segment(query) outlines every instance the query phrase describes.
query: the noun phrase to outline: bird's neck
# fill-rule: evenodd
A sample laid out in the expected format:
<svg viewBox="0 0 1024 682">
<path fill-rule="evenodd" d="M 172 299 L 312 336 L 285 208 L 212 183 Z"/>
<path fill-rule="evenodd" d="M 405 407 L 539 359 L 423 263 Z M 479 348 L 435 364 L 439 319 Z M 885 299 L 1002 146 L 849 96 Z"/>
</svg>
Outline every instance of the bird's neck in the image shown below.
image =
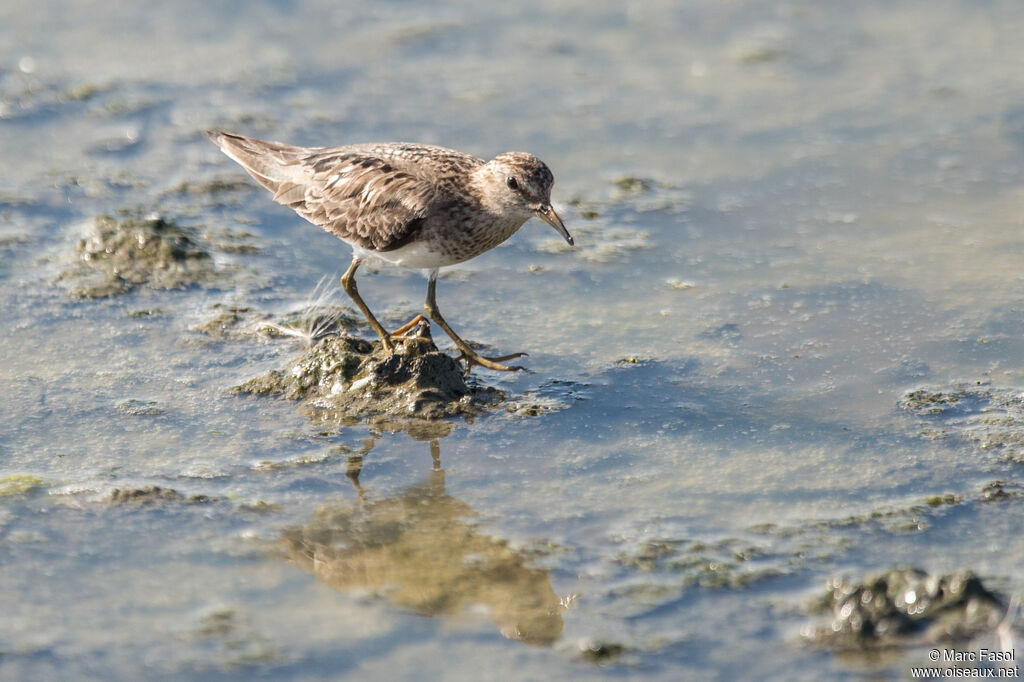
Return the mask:
<svg viewBox="0 0 1024 682">
<path fill-rule="evenodd" d="M 493 171 L 487 163 L 475 168 L 470 175 L 470 181 L 467 186 L 473 202 L 477 204 L 486 211 L 496 216 L 502 216 L 505 212 L 504 204 L 499 195 L 493 190 L 494 182 Z"/>
<path fill-rule="evenodd" d="M 495 180 L 493 170 L 486 163 L 473 170 L 471 179 L 468 185 L 470 201 L 480 207 L 486 215 L 490 215 L 490 220 L 478 220 L 473 227 L 480 233 L 476 236 L 481 246 L 486 246 L 485 250 L 503 242 L 514 234 L 527 220 L 529 216 L 524 216 L 508 205 L 502 192 L 495 190 Z"/>
</svg>

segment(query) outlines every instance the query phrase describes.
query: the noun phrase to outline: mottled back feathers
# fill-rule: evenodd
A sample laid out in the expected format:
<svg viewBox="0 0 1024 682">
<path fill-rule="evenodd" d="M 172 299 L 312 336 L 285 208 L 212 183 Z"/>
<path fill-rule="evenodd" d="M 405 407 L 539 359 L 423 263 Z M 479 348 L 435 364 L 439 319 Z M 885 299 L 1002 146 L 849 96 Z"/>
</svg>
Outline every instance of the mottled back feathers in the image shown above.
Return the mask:
<svg viewBox="0 0 1024 682">
<path fill-rule="evenodd" d="M 323 148 L 304 148 L 211 131 L 209 136 L 226 154 L 237 162 L 264 187 L 273 192 L 275 201 L 290 207 L 304 218 L 343 239 L 365 249 L 384 252 L 400 248 L 415 238 L 425 219 L 436 206 L 458 200 L 452 178 L 482 164 L 481 160 L 452 150 L 415 144 L 357 145 Z"/>
</svg>

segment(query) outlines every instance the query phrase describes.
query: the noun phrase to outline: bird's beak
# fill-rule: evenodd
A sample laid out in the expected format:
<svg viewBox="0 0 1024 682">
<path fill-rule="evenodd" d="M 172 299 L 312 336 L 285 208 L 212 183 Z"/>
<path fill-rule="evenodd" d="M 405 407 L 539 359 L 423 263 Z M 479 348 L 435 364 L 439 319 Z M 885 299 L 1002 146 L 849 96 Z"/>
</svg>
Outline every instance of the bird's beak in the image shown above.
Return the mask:
<svg viewBox="0 0 1024 682">
<path fill-rule="evenodd" d="M 553 208 L 549 203 L 543 203 L 534 212 L 536 216 L 540 218 L 546 222 L 562 235 L 569 245 L 574 245 L 574 240 L 562 221 Z"/>
</svg>

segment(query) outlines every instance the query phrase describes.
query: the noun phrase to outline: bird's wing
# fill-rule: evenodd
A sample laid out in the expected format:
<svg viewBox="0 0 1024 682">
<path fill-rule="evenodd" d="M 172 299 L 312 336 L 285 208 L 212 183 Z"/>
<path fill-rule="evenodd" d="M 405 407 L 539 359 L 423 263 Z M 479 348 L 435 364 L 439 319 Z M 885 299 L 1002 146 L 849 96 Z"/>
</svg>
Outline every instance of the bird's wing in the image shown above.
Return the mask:
<svg viewBox="0 0 1024 682">
<path fill-rule="evenodd" d="M 262 185 L 274 193 L 274 200 L 293 209 L 304 218 L 345 240 L 370 250 L 387 251 L 399 248 L 414 238 L 437 196 L 435 185 L 415 175 L 407 169 L 399 169 L 377 148 L 362 146 L 322 148 L 301 148 L 224 133 L 209 133 L 210 137 L 230 157 L 236 161 Z"/>
</svg>

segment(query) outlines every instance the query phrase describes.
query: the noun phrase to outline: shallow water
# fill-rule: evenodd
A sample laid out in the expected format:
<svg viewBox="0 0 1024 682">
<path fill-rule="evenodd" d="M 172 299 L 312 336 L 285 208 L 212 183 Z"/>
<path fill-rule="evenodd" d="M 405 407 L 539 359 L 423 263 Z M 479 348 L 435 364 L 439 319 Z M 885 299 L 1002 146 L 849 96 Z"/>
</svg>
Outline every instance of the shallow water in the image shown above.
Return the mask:
<svg viewBox="0 0 1024 682">
<path fill-rule="evenodd" d="M 0 679 L 239 679 L 425 678 L 860 679 L 908 677 L 911 665 L 927 665 L 927 645 L 842 654 L 805 636 L 828 621 L 806 612 L 832 575 L 863 576 L 906 565 L 940 573 L 969 568 L 1006 597 L 1024 593 L 1023 498 L 986 499 L 986 484 L 1024 480 L 1018 441 L 976 430 L 1000 424 L 947 412 L 928 416 L 899 407 L 907 390 L 969 385 L 1011 396 L 1024 391 L 1024 280 L 1021 276 L 1024 8 L 1012 2 L 748 2 L 516 4 L 492 6 L 316 3 L 139 4 L 103 11 L 87 3 L 5 3 L 0 10 L 0 381 L 7 391 L 0 417 Z M 509 405 L 440 433 L 397 433 L 323 419 L 290 402 L 237 396 L 229 389 L 301 354 L 299 341 L 198 330 L 230 305 L 274 317 L 301 307 L 320 279 L 347 266 L 348 248 L 274 204 L 201 135 L 214 126 L 305 145 L 402 139 L 444 144 L 486 157 L 511 148 L 536 152 L 556 173 L 555 204 L 579 243 L 570 251 L 548 227 L 534 220 L 509 242 L 441 278 L 438 301 L 455 328 L 501 352 L 528 350 L 528 373 L 477 377 L 512 394 Z M 139 289 L 110 299 L 78 300 L 60 276 L 91 219 L 123 209 L 156 212 L 196 229 L 213 248 L 221 280 L 184 290 Z M 393 325 L 419 311 L 426 283 L 418 274 L 383 269 L 360 276 L 361 292 Z M 111 492 L 155 486 L 179 492 L 169 499 L 111 503 Z M 535 417 L 514 412 L 519 403 L 542 406 Z M 999 646 L 991 633 L 964 647 Z"/>
</svg>

